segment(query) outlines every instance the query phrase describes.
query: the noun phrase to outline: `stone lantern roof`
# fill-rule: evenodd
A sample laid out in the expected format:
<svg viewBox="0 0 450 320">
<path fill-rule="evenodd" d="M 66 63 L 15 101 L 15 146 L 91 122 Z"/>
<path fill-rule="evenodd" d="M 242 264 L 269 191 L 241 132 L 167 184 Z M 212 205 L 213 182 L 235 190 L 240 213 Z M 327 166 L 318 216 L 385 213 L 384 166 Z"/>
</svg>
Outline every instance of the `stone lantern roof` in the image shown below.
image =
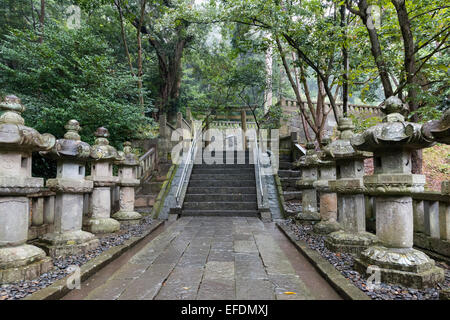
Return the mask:
<svg viewBox="0 0 450 320">
<path fill-rule="evenodd" d="M 56 159 L 87 160 L 90 154 L 90 146 L 87 142 L 82 142 L 78 133 L 81 129 L 81 128 L 77 120 L 69 120 L 64 128 L 68 131 L 64 134 L 64 139 L 58 139 L 55 145 L 50 152 L 40 152 L 44 155 Z"/>
<path fill-rule="evenodd" d="M 308 142 L 306 145 L 306 155 L 300 158 L 295 164 L 296 167 L 317 167 L 317 166 L 320 161 L 320 160 L 316 151 L 315 150 L 315 146 L 313 142 Z"/>
<path fill-rule="evenodd" d="M 371 157 L 373 155 L 369 152 L 355 150 L 351 144 L 350 140 L 354 137 L 354 126 L 351 119 L 347 118 L 339 118 L 339 124 L 338 129 L 340 133 L 339 138 L 324 147 L 322 153 L 323 160 L 353 159 L 362 159 Z"/>
<path fill-rule="evenodd" d="M 131 166 L 131 167 L 140 165 L 138 156 L 132 152 L 131 143 L 132 142 L 127 141 L 123 143 L 124 146 L 123 151 L 118 152 L 120 159 L 115 163 L 122 166 Z"/>
<path fill-rule="evenodd" d="M 432 146 L 434 142 L 426 137 L 421 132 L 422 125 L 405 121 L 405 115 L 408 110 L 405 104 L 397 97 L 391 97 L 386 100 L 382 110 L 386 115 L 382 123 L 369 128 L 362 133 L 354 136 L 351 140 L 352 146 L 356 149 L 362 151 L 382 152 L 392 150 L 412 150 L 424 148 Z"/>
<path fill-rule="evenodd" d="M 95 144 L 91 146 L 90 151 L 90 156 L 93 161 L 111 161 L 122 160 L 119 154 L 115 148 L 109 145 L 108 137 L 110 136 L 108 129 L 103 127 L 99 127 L 94 134 L 97 138 L 95 140 Z"/>
<path fill-rule="evenodd" d="M 25 111 L 25 108 L 22 104 L 20 99 L 13 95 L 7 95 L 0 103 L 0 146 L 7 150 L 16 151 L 24 150 L 29 152 L 34 151 L 41 151 L 50 150 L 55 144 L 56 140 L 54 136 L 47 133 L 41 134 L 35 129 L 25 126 L 21 113 Z"/>
<path fill-rule="evenodd" d="M 428 122 L 423 125 L 421 131 L 424 136 L 428 138 L 436 141 L 441 143 L 450 144 L 450 108 L 444 114 L 441 120 L 433 120 Z"/>
</svg>

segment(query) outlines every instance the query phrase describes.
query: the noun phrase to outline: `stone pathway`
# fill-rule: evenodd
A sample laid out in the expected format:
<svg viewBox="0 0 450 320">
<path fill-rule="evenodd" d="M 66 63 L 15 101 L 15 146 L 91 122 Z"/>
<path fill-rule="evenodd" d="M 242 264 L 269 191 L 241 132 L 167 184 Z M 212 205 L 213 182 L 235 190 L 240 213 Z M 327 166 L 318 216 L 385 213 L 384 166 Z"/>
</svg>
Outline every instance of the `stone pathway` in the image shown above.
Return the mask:
<svg viewBox="0 0 450 320">
<path fill-rule="evenodd" d="M 276 229 L 273 223 L 265 224 L 257 218 L 231 217 L 182 217 L 170 226 L 140 250 L 105 281 L 85 294 L 84 299 L 117 299 L 121 300 L 136 299 L 198 299 L 207 300 L 293 299 L 297 300 L 314 299 L 339 299 L 338 295 L 313 269 L 306 261 Z"/>
</svg>

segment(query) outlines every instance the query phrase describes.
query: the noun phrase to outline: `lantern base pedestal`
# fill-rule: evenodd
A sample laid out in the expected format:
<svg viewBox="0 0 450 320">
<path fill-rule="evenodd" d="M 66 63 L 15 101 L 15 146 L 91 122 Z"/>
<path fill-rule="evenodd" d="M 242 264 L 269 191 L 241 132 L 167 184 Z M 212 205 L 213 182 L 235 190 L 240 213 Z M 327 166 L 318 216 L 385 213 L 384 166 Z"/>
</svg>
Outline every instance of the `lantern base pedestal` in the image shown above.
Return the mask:
<svg viewBox="0 0 450 320">
<path fill-rule="evenodd" d="M 373 246 L 362 252 L 360 257 L 355 260 L 355 269 L 364 276 L 368 277 L 379 270 L 380 274 L 380 281 L 385 283 L 403 285 L 407 287 L 420 289 L 429 287 L 433 287 L 438 283 L 444 281 L 444 270 L 435 266 L 434 260 L 430 259 L 427 255 L 420 251 L 410 248 L 388 248 L 381 246 Z"/>
<path fill-rule="evenodd" d="M 337 231 L 342 229 L 342 228 L 338 222 L 334 221 L 322 221 L 314 225 L 313 229 L 315 233 L 323 235 L 326 235 Z"/>
<path fill-rule="evenodd" d="M 357 256 L 369 247 L 377 244 L 378 240 L 376 236 L 373 234 L 366 232 L 352 233 L 348 232 L 342 231 L 337 231 L 330 234 L 328 236 L 325 240 L 325 246 L 331 251 L 335 252 L 339 252 L 351 254 Z"/>
<path fill-rule="evenodd" d="M 79 230 L 80 231 L 74 231 L 62 233 L 52 233 L 44 235 L 37 244 L 39 246 L 43 248 L 51 257 L 55 258 L 60 257 L 64 257 L 70 255 L 75 255 L 88 252 L 89 251 L 95 249 L 100 245 L 100 241 L 91 233 Z"/>
<path fill-rule="evenodd" d="M 116 212 L 112 217 L 116 220 L 118 220 L 121 224 L 128 225 L 134 225 L 139 224 L 142 218 L 141 214 L 137 212 L 131 211 L 121 211 L 123 210 Z"/>
<path fill-rule="evenodd" d="M 320 221 L 320 214 L 317 212 L 311 211 L 308 211 L 304 212 L 300 212 L 295 219 L 301 223 L 316 223 Z"/>
<path fill-rule="evenodd" d="M 83 224 L 83 229 L 88 232 L 95 234 L 99 234 L 112 233 L 116 232 L 120 230 L 120 224 L 118 221 L 111 218 L 88 218 Z"/>
<path fill-rule="evenodd" d="M 47 272 L 52 269 L 53 266 L 51 258 L 46 256 L 44 251 L 36 246 L 24 244 L 19 246 L 9 247 L 4 247 L 0 248 L 0 284 L 12 283 L 24 280 L 31 280 L 37 278 L 42 274 Z"/>
</svg>

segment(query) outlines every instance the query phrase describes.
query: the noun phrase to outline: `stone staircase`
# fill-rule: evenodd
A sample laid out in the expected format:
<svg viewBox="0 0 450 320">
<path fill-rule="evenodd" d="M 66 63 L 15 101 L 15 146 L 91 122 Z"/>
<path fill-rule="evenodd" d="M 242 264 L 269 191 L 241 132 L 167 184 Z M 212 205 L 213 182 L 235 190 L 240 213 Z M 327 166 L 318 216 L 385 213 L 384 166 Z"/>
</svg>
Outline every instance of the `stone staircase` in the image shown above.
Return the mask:
<svg viewBox="0 0 450 320">
<path fill-rule="evenodd" d="M 300 207 L 301 203 L 301 192 L 296 187 L 296 183 L 301 177 L 301 171 L 294 169 L 292 163 L 295 159 L 292 159 L 292 151 L 289 149 L 280 149 L 279 154 L 279 165 L 278 176 L 279 176 L 283 191 L 283 195 L 285 202 L 285 211 L 289 214 L 293 214 L 297 212 Z"/>
<path fill-rule="evenodd" d="M 151 176 L 137 189 L 135 197 L 135 211 L 140 213 L 147 214 L 151 213 L 153 206 L 160 191 L 164 182 L 167 178 L 167 174 L 170 168 L 171 164 L 169 163 L 160 163 L 157 172 Z"/>
<path fill-rule="evenodd" d="M 250 164 L 250 156 L 248 151 L 236 151 L 227 157 L 233 159 L 233 164 L 227 164 L 226 156 L 223 152 L 223 164 L 206 164 L 204 160 L 202 164 L 194 164 L 183 205 L 182 211 L 182 215 L 187 216 L 227 216 L 258 217 L 255 172 L 254 164 Z"/>
</svg>

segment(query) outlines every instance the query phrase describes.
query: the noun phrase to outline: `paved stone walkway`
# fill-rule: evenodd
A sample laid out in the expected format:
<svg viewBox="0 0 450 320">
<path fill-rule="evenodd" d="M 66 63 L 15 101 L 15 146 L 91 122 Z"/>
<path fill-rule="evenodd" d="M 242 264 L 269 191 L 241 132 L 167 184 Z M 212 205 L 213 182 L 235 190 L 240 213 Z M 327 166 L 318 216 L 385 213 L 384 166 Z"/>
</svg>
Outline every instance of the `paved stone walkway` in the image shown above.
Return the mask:
<svg viewBox="0 0 450 320">
<path fill-rule="evenodd" d="M 330 288 L 314 288 L 315 284 L 307 286 L 303 280 L 311 274 L 311 270 L 303 274 L 293 267 L 299 264 L 297 251 L 289 257 L 285 248 L 289 244 L 283 243 L 280 248 L 280 240 L 274 236 L 274 224 L 265 224 L 256 218 L 226 217 L 182 217 L 146 245 L 98 287 L 90 291 L 84 299 L 93 299 L 221 299 L 225 300 L 232 299 L 338 299 L 337 294 Z M 319 292 L 319 298 L 312 292 Z"/>
</svg>

